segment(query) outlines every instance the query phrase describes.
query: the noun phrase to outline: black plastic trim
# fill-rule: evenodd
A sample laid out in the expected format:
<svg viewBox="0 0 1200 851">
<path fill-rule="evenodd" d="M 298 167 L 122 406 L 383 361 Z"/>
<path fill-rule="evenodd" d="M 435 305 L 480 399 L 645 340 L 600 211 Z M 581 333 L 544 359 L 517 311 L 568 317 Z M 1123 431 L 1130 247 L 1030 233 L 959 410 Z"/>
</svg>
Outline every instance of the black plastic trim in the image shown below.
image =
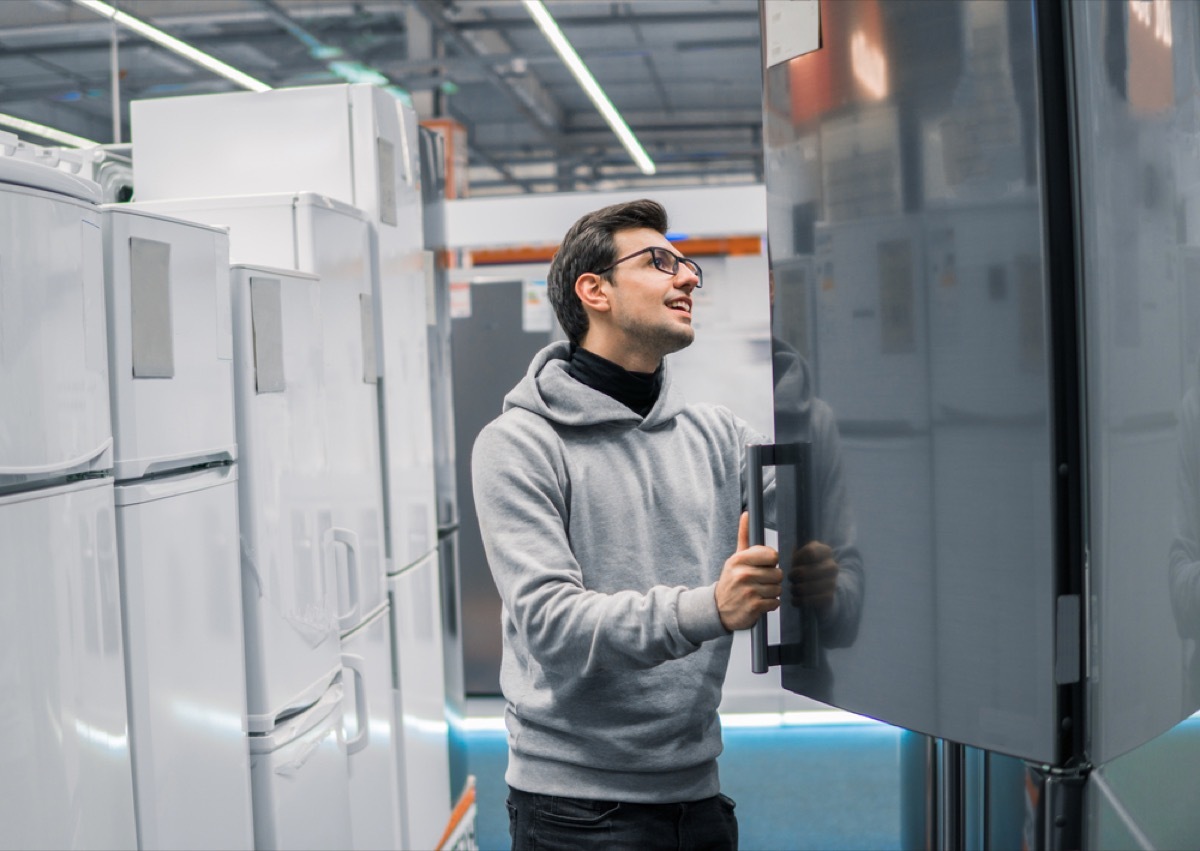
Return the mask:
<svg viewBox="0 0 1200 851">
<path fill-rule="evenodd" d="M 1069 5 L 1052 0 L 1038 0 L 1032 3 L 1036 29 L 1041 101 L 1044 212 L 1048 282 L 1048 325 L 1051 380 L 1055 477 L 1054 494 L 1055 597 L 1084 593 L 1086 540 L 1085 391 L 1081 329 L 1083 300 L 1077 212 L 1077 142 Z M 1078 682 L 1057 686 L 1057 765 L 1074 765 L 1084 760 L 1086 709 L 1085 671 L 1081 670 Z M 1086 618 L 1081 618 L 1081 633 L 1086 631 Z M 1080 635 L 1080 647 L 1086 647 L 1085 634 Z"/>
</svg>

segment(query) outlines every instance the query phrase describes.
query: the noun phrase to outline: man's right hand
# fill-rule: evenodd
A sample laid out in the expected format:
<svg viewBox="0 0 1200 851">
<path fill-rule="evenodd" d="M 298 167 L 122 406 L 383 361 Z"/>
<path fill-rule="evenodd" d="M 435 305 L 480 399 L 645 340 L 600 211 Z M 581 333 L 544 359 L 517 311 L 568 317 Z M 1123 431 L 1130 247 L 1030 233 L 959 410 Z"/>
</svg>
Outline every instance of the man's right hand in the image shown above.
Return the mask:
<svg viewBox="0 0 1200 851">
<path fill-rule="evenodd" d="M 749 546 L 749 515 L 743 511 L 739 525 L 737 550 L 725 563 L 716 586 L 715 596 L 722 625 L 729 631 L 748 629 L 764 614 L 779 608 L 782 590 L 783 572 L 778 566 L 778 552 L 764 545 Z"/>
</svg>

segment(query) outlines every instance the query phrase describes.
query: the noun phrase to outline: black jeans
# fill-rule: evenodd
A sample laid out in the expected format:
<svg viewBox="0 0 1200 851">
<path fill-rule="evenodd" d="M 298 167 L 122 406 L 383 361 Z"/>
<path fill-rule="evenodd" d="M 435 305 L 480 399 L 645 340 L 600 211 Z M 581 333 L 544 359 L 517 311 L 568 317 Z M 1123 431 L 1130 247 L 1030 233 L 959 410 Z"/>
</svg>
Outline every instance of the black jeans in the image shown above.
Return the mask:
<svg viewBox="0 0 1200 851">
<path fill-rule="evenodd" d="M 528 793 L 510 787 L 507 803 L 513 851 L 687 851 L 736 851 L 738 844 L 738 828 L 733 799 L 719 795 L 697 801 L 665 804 L 642 804 L 561 797 Z"/>
</svg>

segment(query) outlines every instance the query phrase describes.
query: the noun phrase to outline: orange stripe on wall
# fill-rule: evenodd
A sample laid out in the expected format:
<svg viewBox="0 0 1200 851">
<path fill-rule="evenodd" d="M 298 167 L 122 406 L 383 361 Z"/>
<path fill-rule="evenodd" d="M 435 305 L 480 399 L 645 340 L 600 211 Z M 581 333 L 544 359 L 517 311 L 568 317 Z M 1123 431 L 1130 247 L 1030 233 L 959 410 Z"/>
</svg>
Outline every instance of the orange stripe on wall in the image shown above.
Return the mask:
<svg viewBox="0 0 1200 851">
<path fill-rule="evenodd" d="M 731 236 L 711 238 L 683 239 L 672 243 L 678 252 L 687 257 L 762 255 L 763 238 L 759 236 Z M 480 249 L 469 252 L 473 266 L 520 264 L 550 262 L 558 248 L 557 244 L 493 249 Z"/>
</svg>

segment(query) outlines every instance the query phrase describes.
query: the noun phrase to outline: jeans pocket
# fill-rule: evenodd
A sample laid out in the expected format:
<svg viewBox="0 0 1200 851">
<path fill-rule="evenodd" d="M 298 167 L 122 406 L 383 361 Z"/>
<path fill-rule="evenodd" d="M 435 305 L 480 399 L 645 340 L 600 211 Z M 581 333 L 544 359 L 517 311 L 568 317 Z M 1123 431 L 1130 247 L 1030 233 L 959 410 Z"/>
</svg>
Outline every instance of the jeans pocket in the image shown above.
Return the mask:
<svg viewBox="0 0 1200 851">
<path fill-rule="evenodd" d="M 721 793 L 718 793 L 717 798 L 718 801 L 727 811 L 732 813 L 736 808 L 736 802 L 731 798 Z"/>
<path fill-rule="evenodd" d="M 585 830 L 596 829 L 607 826 L 622 805 L 618 802 L 598 801 L 553 797 L 546 800 L 537 810 L 536 817 L 544 823 Z"/>
</svg>

